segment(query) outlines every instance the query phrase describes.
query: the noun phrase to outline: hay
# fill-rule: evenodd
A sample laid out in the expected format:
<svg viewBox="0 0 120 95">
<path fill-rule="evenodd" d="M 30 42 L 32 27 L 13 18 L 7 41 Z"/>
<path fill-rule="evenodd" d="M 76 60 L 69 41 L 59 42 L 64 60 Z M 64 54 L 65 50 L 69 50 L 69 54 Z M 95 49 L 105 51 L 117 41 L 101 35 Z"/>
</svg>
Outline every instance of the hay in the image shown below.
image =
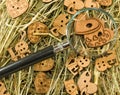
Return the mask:
<svg viewBox="0 0 120 95">
<path fill-rule="evenodd" d="M 26 30 L 28 26 L 32 23 L 36 21 L 40 21 L 46 24 L 50 29 L 52 26 L 52 24 L 55 18 L 61 13 L 65 13 L 64 8 L 63 1 L 65 0 L 54 0 L 51 2 L 46 4 L 41 2 L 43 1 L 41 0 L 28 0 L 30 5 L 29 4 L 29 8 L 26 13 L 19 17 L 15 19 L 11 19 L 7 13 L 5 3 L 6 0 L 1 0 L 0 3 L 0 66 L 4 66 L 10 62 L 10 56 L 6 50 L 10 47 L 14 47 L 15 45 L 18 41 L 20 37 L 19 31 Z M 11 94 L 12 95 L 43 95 L 41 94 L 36 94 L 35 91 L 34 85 L 34 81 L 33 81 L 37 72 L 34 72 L 32 67 L 30 67 L 25 70 L 22 70 L 14 74 L 7 78 L 3 78 L 2 80 L 5 84 L 7 89 Z M 89 67 L 94 74 L 94 81 L 98 86 L 98 90 L 96 94 L 94 95 L 120 95 L 120 76 L 119 72 L 120 70 L 120 66 L 114 67 L 113 67 L 105 72 L 101 73 L 99 72 L 90 65 L 90 67 Z M 52 78 L 52 82 L 50 88 L 50 89 L 46 95 L 67 95 L 67 94 L 64 87 L 63 81 L 72 77 L 72 76 L 65 66 L 64 64 L 66 60 L 68 55 L 68 51 L 64 51 L 64 52 L 58 54 L 54 57 L 56 65 L 55 63 L 54 69 L 46 73 Z M 45 35 L 49 35 L 47 37 L 43 37 L 39 43 L 37 44 L 29 44 L 31 50 L 34 52 L 43 48 L 50 45 L 53 45 L 61 41 L 60 38 L 57 38 L 52 35 L 48 34 Z M 120 21 L 120 0 L 113 0 L 113 2 L 112 6 L 104 8 L 105 10 L 111 14 L 116 22 L 116 23 L 119 27 Z M 120 62 L 120 44 L 119 37 L 116 44 L 117 45 L 113 48 L 115 49 L 117 47 L 116 51 L 119 62 Z M 26 41 L 29 42 L 27 38 L 26 37 Z M 78 78 L 78 76 L 75 77 Z M 120 28 L 119 31 L 120 33 Z"/>
</svg>

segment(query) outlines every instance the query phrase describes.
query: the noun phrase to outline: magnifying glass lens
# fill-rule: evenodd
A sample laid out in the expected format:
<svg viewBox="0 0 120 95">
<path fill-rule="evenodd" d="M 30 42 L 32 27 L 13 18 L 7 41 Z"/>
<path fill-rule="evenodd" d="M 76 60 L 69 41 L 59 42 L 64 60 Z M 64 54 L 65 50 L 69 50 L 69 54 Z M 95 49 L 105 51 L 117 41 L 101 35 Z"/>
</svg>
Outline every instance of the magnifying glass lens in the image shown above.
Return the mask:
<svg viewBox="0 0 120 95">
<path fill-rule="evenodd" d="M 91 8 L 87 8 L 79 11 L 74 15 L 72 17 L 67 26 L 67 32 L 66 30 L 67 35 L 67 39 L 70 43 L 71 48 L 77 53 L 84 52 L 86 56 L 87 55 L 92 55 L 90 54 L 91 52 L 93 56 L 97 56 L 96 57 L 105 52 L 109 49 L 112 49 L 114 47 L 116 40 L 117 32 L 117 28 L 116 24 L 114 20 L 110 14 L 101 9 Z"/>
</svg>

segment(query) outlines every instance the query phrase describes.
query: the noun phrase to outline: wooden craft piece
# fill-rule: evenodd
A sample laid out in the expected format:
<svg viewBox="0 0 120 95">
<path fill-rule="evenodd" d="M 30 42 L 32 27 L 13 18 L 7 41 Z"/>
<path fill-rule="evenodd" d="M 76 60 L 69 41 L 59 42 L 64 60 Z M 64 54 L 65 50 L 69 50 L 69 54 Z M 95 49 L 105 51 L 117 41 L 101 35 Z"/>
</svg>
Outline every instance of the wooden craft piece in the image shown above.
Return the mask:
<svg viewBox="0 0 120 95">
<path fill-rule="evenodd" d="M 77 11 L 75 8 L 75 4 L 70 4 L 67 9 L 67 12 L 71 14 L 75 14 Z"/>
<path fill-rule="evenodd" d="M 53 27 L 50 31 L 54 36 L 58 37 L 60 35 L 59 32 L 60 27 L 58 26 Z"/>
<path fill-rule="evenodd" d="M 96 59 L 95 63 L 97 70 L 102 72 L 103 71 L 107 70 L 107 69 L 112 67 L 112 65 L 118 65 L 117 57 L 115 51 L 109 51 L 107 52 L 102 56 L 101 57 Z"/>
<path fill-rule="evenodd" d="M 64 82 L 67 93 L 71 95 L 77 95 L 78 94 L 77 87 L 73 79 L 69 80 L 68 80 Z"/>
<path fill-rule="evenodd" d="M 66 65 L 68 69 L 74 76 L 78 74 L 80 70 L 81 72 L 82 69 L 83 68 L 79 66 L 75 58 L 74 59 L 70 59 L 72 60 L 68 63 L 66 64 L 68 65 Z"/>
<path fill-rule="evenodd" d="M 83 72 L 78 81 L 78 86 L 81 92 L 83 90 L 90 81 L 91 79 L 91 73 L 88 71 L 84 71 L 86 72 Z"/>
<path fill-rule="evenodd" d="M 4 83 L 0 82 L 0 95 L 10 95 L 7 91 L 5 87 Z"/>
<path fill-rule="evenodd" d="M 87 93 L 87 89 L 85 87 L 81 92 L 81 94 L 79 95 L 90 95 Z"/>
<path fill-rule="evenodd" d="M 53 1 L 51 0 L 41 0 L 46 3 Z"/>
<path fill-rule="evenodd" d="M 103 28 L 103 26 L 101 22 L 96 18 L 90 18 L 86 20 L 77 21 L 76 19 L 75 24 L 75 33 L 78 34 L 84 35 L 93 33 L 94 32 L 100 29 L 101 28 Z"/>
<path fill-rule="evenodd" d="M 15 47 L 16 52 L 18 53 L 17 56 L 20 56 L 22 58 L 26 56 L 27 54 L 31 53 L 31 52 L 28 47 L 28 45 L 25 41 L 21 41 L 17 43 Z"/>
<path fill-rule="evenodd" d="M 104 6 L 108 6 L 112 5 L 113 0 L 96 0 L 98 1 L 100 5 Z"/>
<path fill-rule="evenodd" d="M 51 58 L 48 59 L 34 65 L 34 70 L 37 71 L 48 71 L 52 69 L 54 65 L 54 60 Z"/>
<path fill-rule="evenodd" d="M 91 82 L 90 83 L 91 77 L 91 73 L 88 71 L 87 71 L 83 72 L 83 73 L 78 80 L 78 86 L 82 94 L 80 95 L 83 95 L 83 93 L 86 95 L 93 94 L 97 91 L 97 87 L 96 84 L 95 84 Z"/>
<path fill-rule="evenodd" d="M 104 55 L 108 57 L 106 58 L 111 60 L 107 60 L 107 63 L 110 65 L 115 65 L 115 66 L 119 65 L 118 62 L 117 58 L 117 54 L 116 54 L 115 50 L 108 50 L 110 51 L 106 51 L 108 52 Z M 110 56 L 107 56 L 108 55 Z"/>
<path fill-rule="evenodd" d="M 96 93 L 97 89 L 97 88 L 96 84 L 90 82 L 86 85 L 87 93 L 90 94 Z"/>
<path fill-rule="evenodd" d="M 95 18 L 89 18 L 89 19 L 78 21 L 75 22 L 75 33 L 78 35 L 84 35 L 84 38 L 86 43 L 88 47 L 98 47 L 104 45 L 110 41 L 111 38 L 112 40 L 114 33 L 113 31 L 109 29 L 104 27 L 104 22 L 102 20 Z"/>
<path fill-rule="evenodd" d="M 86 8 L 99 8 L 100 7 L 98 2 L 97 1 L 89 0 L 85 0 L 84 4 Z"/>
<path fill-rule="evenodd" d="M 9 48 L 8 51 L 11 56 L 11 58 L 13 61 L 17 61 L 18 59 L 14 52 L 13 52 L 12 48 Z"/>
<path fill-rule="evenodd" d="M 66 26 L 70 18 L 68 14 L 61 14 L 54 20 L 53 27 L 59 27 L 59 28 L 58 32 L 63 35 L 66 35 L 66 27 L 68 26 Z"/>
<path fill-rule="evenodd" d="M 12 18 L 15 18 L 21 15 L 26 12 L 26 11 L 28 8 L 28 4 L 27 0 L 7 0 L 6 2 L 7 10 L 9 14 Z"/>
<path fill-rule="evenodd" d="M 113 35 L 113 31 L 107 28 L 103 29 L 101 27 L 98 31 L 88 35 L 84 35 L 84 40 L 85 38 L 86 44 L 90 47 L 97 47 L 102 46 L 106 44 L 110 41 L 111 38 L 112 40 L 114 33 Z"/>
<path fill-rule="evenodd" d="M 67 60 L 66 65 L 66 66 L 71 73 L 75 76 L 76 75 L 82 70 L 83 70 L 83 68 L 87 67 L 90 63 L 90 62 L 89 58 L 88 58 L 84 56 L 85 57 L 81 56 L 79 56 L 76 58 L 71 57 Z"/>
<path fill-rule="evenodd" d="M 102 71 L 100 72 L 107 70 L 108 68 L 112 68 L 111 67 L 106 61 L 106 58 L 102 57 L 104 58 L 98 58 L 95 63 L 97 70 Z"/>
<path fill-rule="evenodd" d="M 9 54 L 11 55 L 11 59 L 14 61 L 16 61 L 20 58 L 22 58 L 29 55 L 31 52 L 29 49 L 28 44 L 29 43 L 27 43 L 23 40 L 26 36 L 26 31 L 22 31 L 21 33 L 20 31 L 21 37 L 21 38 L 19 42 L 15 45 L 15 49 L 11 48 L 8 49 Z"/>
<path fill-rule="evenodd" d="M 45 73 L 41 72 L 40 72 L 36 75 L 34 83 L 35 85 L 36 93 L 47 93 L 50 87 L 51 79 L 49 78 L 48 77 Z"/>
<path fill-rule="evenodd" d="M 67 8 L 68 6 L 67 12 L 71 14 L 77 13 L 76 12 L 76 11 L 81 9 L 84 8 L 84 4 L 82 0 L 64 0 L 64 4 Z"/>
<path fill-rule="evenodd" d="M 36 33 L 44 33 L 48 32 L 48 27 L 44 24 L 40 22 L 35 22 L 33 23 L 29 26 L 27 32 L 28 36 L 28 40 L 29 39 L 31 43 L 35 43 L 39 42 L 40 38 L 40 36 L 36 35 L 33 34 Z"/>
<path fill-rule="evenodd" d="M 87 20 L 88 18 L 87 14 L 86 13 L 82 13 L 78 15 L 75 20 L 75 26 L 76 26 L 78 22 L 78 24 L 83 20 Z"/>
<path fill-rule="evenodd" d="M 79 66 L 83 68 L 88 66 L 90 63 L 90 59 L 84 56 L 85 57 L 81 56 L 78 56 L 77 61 Z"/>
</svg>

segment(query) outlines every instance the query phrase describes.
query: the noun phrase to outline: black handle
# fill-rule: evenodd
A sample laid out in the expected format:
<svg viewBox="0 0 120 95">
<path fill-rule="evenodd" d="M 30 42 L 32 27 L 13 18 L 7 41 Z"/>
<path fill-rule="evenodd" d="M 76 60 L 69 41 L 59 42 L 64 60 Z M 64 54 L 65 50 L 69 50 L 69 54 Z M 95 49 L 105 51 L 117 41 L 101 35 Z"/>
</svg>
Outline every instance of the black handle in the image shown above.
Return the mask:
<svg viewBox="0 0 120 95">
<path fill-rule="evenodd" d="M 46 48 L 37 52 L 32 54 L 28 56 L 13 63 L 9 65 L 5 66 L 1 68 L 0 69 L 0 78 L 3 77 L 7 76 L 8 75 L 18 71 L 32 65 L 37 63 L 43 60 L 51 57 L 55 55 L 53 46 L 50 46 Z"/>
</svg>

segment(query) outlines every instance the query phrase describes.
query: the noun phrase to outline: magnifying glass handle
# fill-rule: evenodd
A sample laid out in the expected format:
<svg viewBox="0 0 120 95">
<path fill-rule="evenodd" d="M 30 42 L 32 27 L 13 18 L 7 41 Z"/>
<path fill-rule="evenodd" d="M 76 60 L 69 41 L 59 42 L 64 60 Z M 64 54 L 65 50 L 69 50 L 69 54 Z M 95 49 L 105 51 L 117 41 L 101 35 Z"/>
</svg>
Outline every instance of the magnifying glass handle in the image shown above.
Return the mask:
<svg viewBox="0 0 120 95">
<path fill-rule="evenodd" d="M 7 76 L 13 73 L 25 68 L 35 64 L 48 58 L 52 57 L 58 52 L 63 50 L 69 46 L 69 43 L 68 42 L 64 42 L 66 43 L 59 44 L 55 46 L 50 46 L 43 49 L 35 53 L 31 54 L 30 55 L 15 62 L 1 68 L 0 69 L 0 78 Z"/>
</svg>

